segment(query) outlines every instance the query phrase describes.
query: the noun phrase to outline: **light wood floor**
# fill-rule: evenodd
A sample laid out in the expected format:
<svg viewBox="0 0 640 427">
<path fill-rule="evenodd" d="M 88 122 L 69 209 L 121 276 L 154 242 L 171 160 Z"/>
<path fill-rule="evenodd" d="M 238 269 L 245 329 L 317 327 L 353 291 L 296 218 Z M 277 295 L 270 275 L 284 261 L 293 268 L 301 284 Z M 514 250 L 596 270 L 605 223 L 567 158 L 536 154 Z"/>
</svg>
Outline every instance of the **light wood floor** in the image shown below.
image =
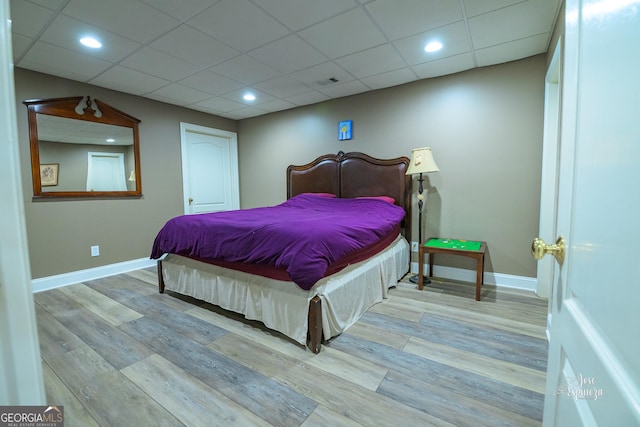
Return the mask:
<svg viewBox="0 0 640 427">
<path fill-rule="evenodd" d="M 317 356 L 284 337 L 236 315 L 189 298 L 157 293 L 155 270 L 151 268 L 35 294 L 35 300 L 48 404 L 64 405 L 66 426 L 264 426 L 399 426 L 453 425 L 464 426 L 541 425 L 547 353 L 545 330 L 547 302 L 528 292 L 483 286 L 482 302 L 474 302 L 474 284 L 435 282 L 419 292 L 414 284 L 401 282 L 384 302 L 374 306 L 349 330 L 325 344 Z"/>
</svg>

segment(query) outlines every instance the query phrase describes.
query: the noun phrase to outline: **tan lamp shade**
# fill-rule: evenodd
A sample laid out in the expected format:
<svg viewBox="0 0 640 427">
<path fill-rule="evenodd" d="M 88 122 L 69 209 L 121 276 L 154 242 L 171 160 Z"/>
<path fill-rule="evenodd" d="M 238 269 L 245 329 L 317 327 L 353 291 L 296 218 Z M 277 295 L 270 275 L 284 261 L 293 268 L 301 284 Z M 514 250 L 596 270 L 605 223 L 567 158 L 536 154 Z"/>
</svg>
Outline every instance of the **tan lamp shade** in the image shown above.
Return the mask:
<svg viewBox="0 0 640 427">
<path fill-rule="evenodd" d="M 131 171 L 130 175 L 128 179 L 128 181 L 135 182 L 136 180 L 135 171 Z"/>
<path fill-rule="evenodd" d="M 434 160 L 431 149 L 430 147 L 425 147 L 423 148 L 417 148 L 412 150 L 411 162 L 407 171 L 405 175 L 410 175 L 422 173 L 438 172 L 440 170 Z"/>
</svg>

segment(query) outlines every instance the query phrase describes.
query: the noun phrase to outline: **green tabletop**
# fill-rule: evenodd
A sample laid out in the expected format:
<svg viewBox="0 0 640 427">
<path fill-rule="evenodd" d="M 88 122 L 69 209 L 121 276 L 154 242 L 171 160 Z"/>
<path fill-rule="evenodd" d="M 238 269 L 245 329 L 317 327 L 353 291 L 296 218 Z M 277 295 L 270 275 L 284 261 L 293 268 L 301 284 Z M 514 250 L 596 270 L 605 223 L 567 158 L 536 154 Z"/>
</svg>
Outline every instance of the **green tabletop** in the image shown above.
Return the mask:
<svg viewBox="0 0 640 427">
<path fill-rule="evenodd" d="M 452 239 L 432 238 L 427 241 L 423 246 L 430 247 L 453 249 L 465 250 L 472 251 L 478 251 L 483 243 L 479 241 L 473 241 Z"/>
</svg>

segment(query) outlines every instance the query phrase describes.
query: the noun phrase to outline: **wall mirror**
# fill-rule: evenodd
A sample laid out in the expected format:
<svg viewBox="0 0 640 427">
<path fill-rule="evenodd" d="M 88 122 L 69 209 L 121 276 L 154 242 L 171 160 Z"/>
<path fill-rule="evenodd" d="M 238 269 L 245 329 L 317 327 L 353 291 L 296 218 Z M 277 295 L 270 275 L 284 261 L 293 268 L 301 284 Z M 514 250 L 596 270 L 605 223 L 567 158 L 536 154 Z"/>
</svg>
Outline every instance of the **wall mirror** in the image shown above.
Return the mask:
<svg viewBox="0 0 640 427">
<path fill-rule="evenodd" d="M 23 102 L 28 107 L 28 118 L 34 199 L 41 198 L 142 197 L 141 183 L 138 126 L 139 120 L 98 100 L 82 96 L 65 98 L 27 100 Z"/>
</svg>

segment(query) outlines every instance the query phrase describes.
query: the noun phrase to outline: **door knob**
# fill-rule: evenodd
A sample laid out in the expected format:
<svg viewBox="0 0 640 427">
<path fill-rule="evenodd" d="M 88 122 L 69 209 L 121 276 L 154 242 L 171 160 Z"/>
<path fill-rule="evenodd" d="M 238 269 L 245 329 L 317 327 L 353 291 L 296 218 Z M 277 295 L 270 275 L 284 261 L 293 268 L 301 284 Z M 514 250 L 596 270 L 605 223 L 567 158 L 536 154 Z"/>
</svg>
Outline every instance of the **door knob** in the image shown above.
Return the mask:
<svg viewBox="0 0 640 427">
<path fill-rule="evenodd" d="M 188 200 L 189 205 L 191 205 L 193 201 L 192 197 L 191 199 L 190 197 Z"/>
<path fill-rule="evenodd" d="M 543 240 L 539 238 L 535 238 L 532 243 L 531 250 L 533 257 L 537 260 L 542 259 L 544 255 L 548 254 L 552 254 L 556 259 L 561 266 L 563 262 L 565 254 L 565 242 L 563 237 L 559 237 L 555 244 L 547 245 Z"/>
</svg>

